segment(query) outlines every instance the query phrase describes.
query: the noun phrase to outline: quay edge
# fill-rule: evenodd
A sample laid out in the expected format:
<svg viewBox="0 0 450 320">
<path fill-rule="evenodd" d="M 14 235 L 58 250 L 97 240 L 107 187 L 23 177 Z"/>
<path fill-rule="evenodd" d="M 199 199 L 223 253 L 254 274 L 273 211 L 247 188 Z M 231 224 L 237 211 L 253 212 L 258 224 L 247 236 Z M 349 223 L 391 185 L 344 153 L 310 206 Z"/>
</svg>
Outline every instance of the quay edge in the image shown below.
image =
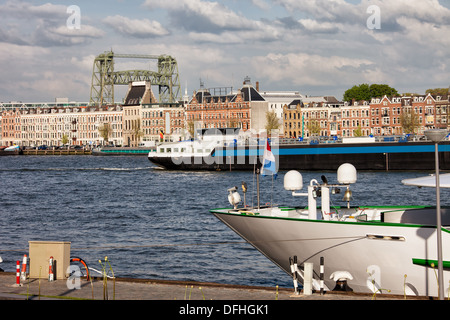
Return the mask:
<svg viewBox="0 0 450 320">
<path fill-rule="evenodd" d="M 315 292 L 311 295 L 295 295 L 294 288 L 249 286 L 206 282 L 128 278 L 116 278 L 113 287 L 113 280 L 108 278 L 107 295 L 109 300 L 134 300 L 168 300 L 180 302 L 187 300 L 211 300 L 218 301 L 222 300 L 247 301 L 254 303 L 259 300 L 271 301 L 282 300 L 286 301 L 313 300 L 321 301 L 330 300 L 404 300 L 403 296 L 395 295 L 377 294 L 377 295 L 348 292 L 330 291 L 322 294 Z M 103 300 L 104 291 L 102 278 L 97 277 L 93 278 L 92 284 L 83 277 L 81 279 L 81 288 L 77 290 L 68 290 L 66 280 L 46 281 L 38 281 L 34 279 L 28 279 L 21 282 L 22 286 L 15 286 L 16 276 L 15 272 L 0 272 L 0 300 L 27 300 L 27 298 L 34 300 L 46 299 L 57 300 L 63 299 L 82 300 Z M 427 297 L 407 297 L 406 300 L 431 300 Z"/>
</svg>

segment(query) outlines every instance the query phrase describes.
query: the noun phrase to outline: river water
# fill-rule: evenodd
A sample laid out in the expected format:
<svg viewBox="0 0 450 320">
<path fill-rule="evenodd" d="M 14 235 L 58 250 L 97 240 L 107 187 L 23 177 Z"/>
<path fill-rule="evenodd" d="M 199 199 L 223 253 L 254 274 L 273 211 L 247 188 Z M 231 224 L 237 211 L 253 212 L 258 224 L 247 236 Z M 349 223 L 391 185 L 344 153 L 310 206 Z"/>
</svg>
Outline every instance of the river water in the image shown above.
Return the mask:
<svg viewBox="0 0 450 320">
<path fill-rule="evenodd" d="M 71 256 L 81 257 L 92 268 L 101 270 L 98 260 L 107 256 L 117 277 L 205 281 L 243 285 L 254 285 L 292 287 L 291 278 L 209 213 L 209 209 L 229 206 L 227 198 L 227 188 L 241 185 L 242 180 L 248 183 L 247 204 L 256 204 L 255 179 L 251 172 L 206 172 L 168 171 L 159 169 L 150 163 L 145 156 L 9 156 L 0 158 L 0 255 L 3 260 L 0 266 L 5 271 L 15 271 L 15 263 L 28 253 L 28 241 L 71 241 Z M 400 185 L 402 179 L 417 177 L 430 172 L 358 172 L 358 182 L 352 187 L 353 195 L 352 205 L 435 205 L 435 190 L 431 188 L 419 188 Z M 291 205 L 306 205 L 306 198 L 293 198 L 283 187 L 284 172 L 279 172 L 277 179 L 273 180 L 269 177 L 261 178 L 261 202 Z M 302 172 L 305 187 L 312 177 L 319 181 L 322 174 L 327 176 L 329 183 L 336 182 L 336 172 Z M 449 191 L 441 190 L 441 205 L 450 205 Z M 344 205 L 341 195 L 332 197 L 332 205 Z"/>
</svg>

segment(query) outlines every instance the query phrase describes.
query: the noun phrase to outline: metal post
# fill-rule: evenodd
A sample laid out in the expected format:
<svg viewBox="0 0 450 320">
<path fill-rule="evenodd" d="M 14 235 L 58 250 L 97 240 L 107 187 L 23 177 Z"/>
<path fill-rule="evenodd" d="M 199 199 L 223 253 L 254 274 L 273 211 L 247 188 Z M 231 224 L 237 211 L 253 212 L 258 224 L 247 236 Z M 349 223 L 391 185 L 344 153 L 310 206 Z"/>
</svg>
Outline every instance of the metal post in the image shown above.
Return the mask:
<svg viewBox="0 0 450 320">
<path fill-rule="evenodd" d="M 435 165 L 436 187 L 436 218 L 437 244 L 438 266 L 438 281 L 439 291 L 438 293 L 440 301 L 444 299 L 443 269 L 442 244 L 441 232 L 442 226 L 441 221 L 440 198 L 440 192 L 439 169 L 439 163 L 438 144 L 446 135 L 448 131 L 441 129 L 432 129 L 424 132 L 427 138 L 435 142 Z"/>
<path fill-rule="evenodd" d="M 324 293 L 324 257 L 320 257 L 320 294 L 323 295 Z"/>
<path fill-rule="evenodd" d="M 437 232 L 438 266 L 438 270 L 439 292 L 439 300 L 443 300 L 444 296 L 443 273 L 443 265 L 442 248 L 441 221 L 440 198 L 440 191 L 439 168 L 438 141 L 435 144 L 435 158 L 436 180 L 436 208 L 437 228 Z"/>
<path fill-rule="evenodd" d="M 303 291 L 304 295 L 311 295 L 312 293 L 312 289 L 313 283 L 312 285 L 313 277 L 313 263 L 304 263 L 304 272 Z"/>
<path fill-rule="evenodd" d="M 256 171 L 257 188 L 257 207 L 259 211 L 260 209 L 260 192 L 259 179 L 260 171 L 258 168 Z"/>
<path fill-rule="evenodd" d="M 292 277 L 293 277 L 294 291 L 295 294 L 298 295 L 298 288 L 297 271 L 293 260 L 290 256 L 289 259 L 291 269 Z M 294 255 L 295 263 L 297 263 L 296 261 L 297 257 L 295 256 Z"/>
</svg>

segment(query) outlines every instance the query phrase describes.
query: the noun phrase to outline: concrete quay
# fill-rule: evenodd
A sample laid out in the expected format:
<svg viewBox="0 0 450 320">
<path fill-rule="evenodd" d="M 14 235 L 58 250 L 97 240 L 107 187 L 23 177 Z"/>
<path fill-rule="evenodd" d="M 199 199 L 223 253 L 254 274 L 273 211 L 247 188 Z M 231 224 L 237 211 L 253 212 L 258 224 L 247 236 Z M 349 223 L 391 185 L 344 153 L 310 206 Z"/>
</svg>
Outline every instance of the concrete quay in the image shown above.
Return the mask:
<svg viewBox="0 0 450 320">
<path fill-rule="evenodd" d="M 91 155 L 92 151 L 91 150 L 77 149 L 49 149 L 45 150 L 31 149 L 27 149 L 22 151 L 18 154 L 29 155 Z"/>
<path fill-rule="evenodd" d="M 376 295 L 339 292 L 314 293 L 310 295 L 295 294 L 293 288 L 258 287 L 254 286 L 242 286 L 204 282 L 187 282 L 164 280 L 117 278 L 107 280 L 105 284 L 102 278 L 93 278 L 91 282 L 81 277 L 78 290 L 77 284 L 66 280 L 56 280 L 51 282 L 46 279 L 27 279 L 18 286 L 16 284 L 16 273 L 0 272 L 0 300 L 149 300 L 186 301 L 222 300 L 243 301 L 273 301 L 282 300 L 299 301 L 352 300 L 404 300 L 404 296 L 398 296 L 383 294 Z M 406 297 L 406 300 L 429 300 L 429 298 Z"/>
</svg>

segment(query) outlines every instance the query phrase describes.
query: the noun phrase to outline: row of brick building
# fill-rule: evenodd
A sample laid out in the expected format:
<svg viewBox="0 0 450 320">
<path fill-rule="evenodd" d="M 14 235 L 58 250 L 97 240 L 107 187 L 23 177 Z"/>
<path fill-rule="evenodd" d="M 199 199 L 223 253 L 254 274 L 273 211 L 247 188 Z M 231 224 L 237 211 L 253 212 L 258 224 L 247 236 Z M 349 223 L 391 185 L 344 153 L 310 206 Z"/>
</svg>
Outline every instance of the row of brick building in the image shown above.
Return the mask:
<svg viewBox="0 0 450 320">
<path fill-rule="evenodd" d="M 148 145 L 161 140 L 161 134 L 165 141 L 176 141 L 192 136 L 194 128 L 216 128 L 239 127 L 244 131 L 260 132 L 266 128 L 267 113 L 273 112 L 279 120 L 279 135 L 290 138 L 309 137 L 313 135 L 349 137 L 359 135 L 364 136 L 403 135 L 405 131 L 400 120 L 403 113 L 414 113 L 418 119 L 417 134 L 422 134 L 424 130 L 432 128 L 447 128 L 450 109 L 449 97 L 432 95 L 387 97 L 374 98 L 369 101 L 342 102 L 331 96 L 313 97 L 302 96 L 299 92 L 260 91 L 258 82 L 254 87 L 246 77 L 241 88 L 234 92 L 231 88 L 221 88 L 207 89 L 201 84 L 199 89 L 193 92 L 192 98 L 183 97 L 183 101 L 175 104 L 161 104 L 156 100 L 150 84 L 143 82 L 130 84 L 127 94 L 122 104 L 111 106 L 91 106 L 80 103 L 30 104 L 0 104 L 1 111 L 1 145 L 37 146 L 39 145 L 60 146 L 65 136 L 70 144 L 83 145 L 92 145 L 105 144 L 136 146 L 144 142 Z M 106 134 L 101 132 L 105 126 L 110 127 Z"/>
<path fill-rule="evenodd" d="M 415 114 L 417 118 L 417 126 L 414 133 L 421 135 L 425 129 L 442 128 L 447 129 L 450 109 L 449 96 L 435 96 L 429 94 L 421 96 L 406 96 L 373 98 L 369 101 L 338 102 L 332 97 L 325 97 L 320 101 L 297 100 L 284 107 L 283 118 L 283 128 L 285 137 L 310 137 L 309 125 L 312 121 L 316 122 L 320 128 L 320 136 L 334 136 L 351 137 L 357 135 L 367 136 L 371 135 L 376 136 L 401 135 L 406 133 L 402 125 L 401 118 L 403 113 Z"/>
<path fill-rule="evenodd" d="M 305 97 L 296 92 L 274 92 L 260 91 L 258 82 L 255 89 L 246 78 L 242 88 L 233 94 L 215 95 L 208 90 L 202 89 L 194 93 L 194 97 L 186 106 L 186 116 L 188 121 L 196 121 L 201 123 L 202 128 L 215 128 L 237 126 L 245 130 L 251 129 L 257 132 L 264 129 L 266 124 L 266 112 L 273 112 L 278 116 L 280 123 L 279 131 L 281 136 L 292 138 L 308 137 L 312 135 L 350 137 L 358 135 L 365 136 L 371 135 L 376 136 L 399 135 L 406 134 L 400 118 L 403 113 L 414 113 L 417 118 L 417 127 L 414 133 L 421 135 L 424 130 L 435 128 L 443 128 L 447 129 L 450 110 L 449 96 L 434 96 L 430 94 L 418 96 L 405 96 L 373 98 L 369 101 L 362 101 L 342 102 L 331 96 Z M 312 123 L 316 125 L 312 133 Z"/>
</svg>

